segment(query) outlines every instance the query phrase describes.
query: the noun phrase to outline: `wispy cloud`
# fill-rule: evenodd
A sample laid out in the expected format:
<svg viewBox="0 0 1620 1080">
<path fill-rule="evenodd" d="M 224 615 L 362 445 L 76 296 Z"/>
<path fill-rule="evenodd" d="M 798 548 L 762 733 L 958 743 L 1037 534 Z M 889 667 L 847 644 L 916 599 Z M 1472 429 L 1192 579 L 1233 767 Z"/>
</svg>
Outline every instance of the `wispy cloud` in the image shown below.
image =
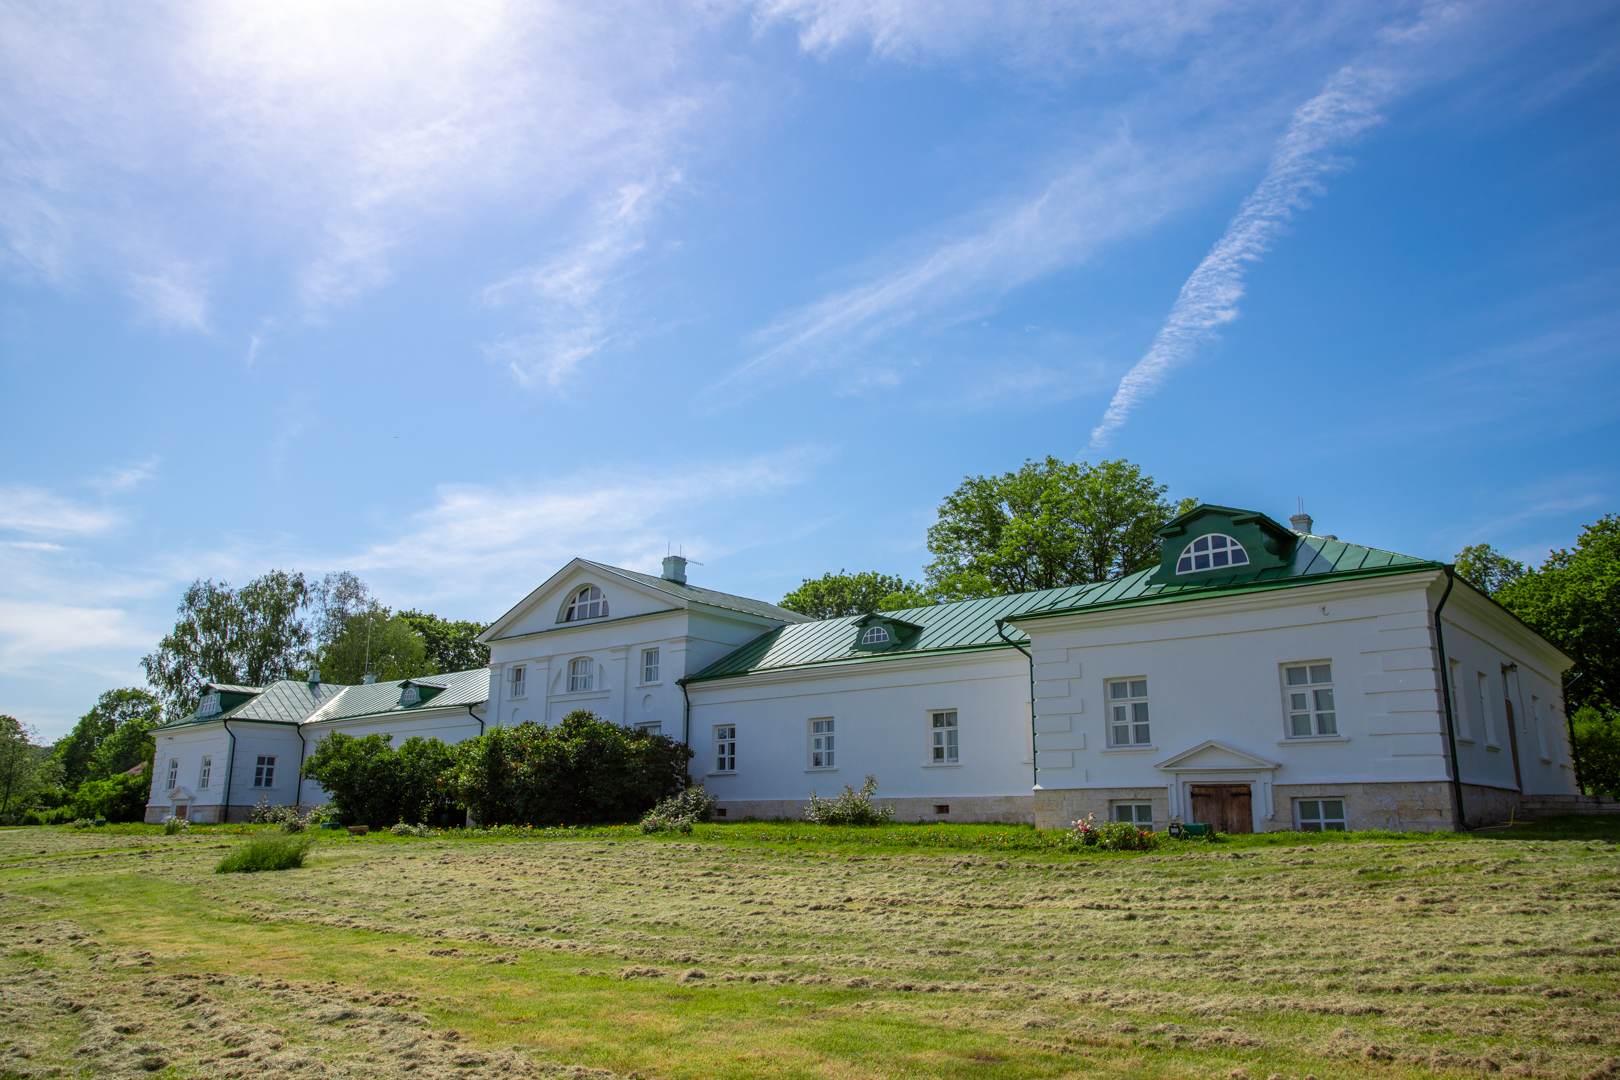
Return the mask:
<svg viewBox="0 0 1620 1080">
<path fill-rule="evenodd" d="M 89 17 L 52 5 L 8 5 L 0 13 L 0 93 L 9 103 L 0 127 L 0 225 L 12 267 L 51 281 L 94 272 L 119 277 L 153 317 L 171 326 L 205 327 L 210 277 L 151 270 L 141 258 L 155 247 L 219 274 L 243 248 L 285 264 L 288 286 L 308 313 L 319 313 L 379 287 L 441 229 L 487 219 L 540 221 L 581 201 L 601 202 L 647 175 L 665 173 L 724 78 L 713 54 L 698 47 L 730 5 L 542 4 L 471 0 L 454 5 L 172 0 Z"/>
<path fill-rule="evenodd" d="M 0 528 L 37 535 L 56 536 L 94 535 L 107 532 L 121 522 L 123 516 L 114 510 L 92 507 L 41 488 L 18 484 L 0 485 Z"/>
<path fill-rule="evenodd" d="M 491 305 L 526 304 L 539 328 L 530 333 L 505 337 L 488 347 L 490 354 L 506 360 L 515 376 L 524 383 L 544 382 L 554 388 L 606 345 L 612 335 L 612 287 L 631 258 L 645 249 L 648 222 L 681 177 L 677 170 L 623 185 L 594 209 L 584 239 L 561 256 L 519 271 L 485 289 L 484 300 Z"/>
<path fill-rule="evenodd" d="M 799 483 L 824 455 L 818 448 L 808 447 L 750 459 L 686 468 L 670 465 L 651 477 L 638 472 L 602 471 L 520 485 L 445 484 L 437 489 L 437 502 L 414 517 L 411 528 L 399 537 L 373 546 L 345 562 L 358 571 L 391 571 L 444 581 L 515 579 L 531 586 L 571 557 L 584 555 L 642 569 L 656 569 L 670 539 L 682 539 L 689 552 L 702 556 L 708 540 L 687 530 L 700 529 L 693 512 L 738 498 L 755 497 Z"/>
<path fill-rule="evenodd" d="M 1356 136 L 1384 119 L 1378 112 L 1411 84 L 1411 73 L 1398 68 L 1385 47 L 1336 72 L 1321 92 L 1299 107 L 1273 154 L 1262 181 L 1246 199 L 1224 233 L 1183 286 L 1168 317 L 1145 354 L 1122 379 L 1101 422 L 1091 432 L 1090 450 L 1102 450 L 1139 404 L 1159 388 L 1173 368 L 1188 361 L 1201 345 L 1213 338 L 1218 328 L 1236 319 L 1248 267 L 1262 258 L 1272 247 L 1296 212 L 1308 206 L 1312 196 L 1323 193 L 1322 178 L 1347 163 L 1335 154 Z M 1422 41 L 1453 13 L 1444 9 L 1429 15 L 1416 27 L 1386 33 L 1387 45 Z"/>
<path fill-rule="evenodd" d="M 91 480 L 90 484 L 101 492 L 104 496 L 128 491 L 144 483 L 155 475 L 162 458 L 155 456 L 134 464 L 106 469 Z"/>
</svg>

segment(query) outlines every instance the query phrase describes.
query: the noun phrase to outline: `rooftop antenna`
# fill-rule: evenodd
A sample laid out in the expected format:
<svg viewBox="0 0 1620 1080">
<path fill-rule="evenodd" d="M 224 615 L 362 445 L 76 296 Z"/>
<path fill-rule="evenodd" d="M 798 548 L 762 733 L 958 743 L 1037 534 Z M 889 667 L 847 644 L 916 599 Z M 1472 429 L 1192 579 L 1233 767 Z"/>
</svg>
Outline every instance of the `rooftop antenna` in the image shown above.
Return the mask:
<svg viewBox="0 0 1620 1080">
<path fill-rule="evenodd" d="M 369 658 L 369 654 L 373 619 L 371 617 L 374 612 L 374 602 L 368 606 L 367 633 L 364 673 L 366 675 L 373 675 L 373 670 Z"/>
</svg>

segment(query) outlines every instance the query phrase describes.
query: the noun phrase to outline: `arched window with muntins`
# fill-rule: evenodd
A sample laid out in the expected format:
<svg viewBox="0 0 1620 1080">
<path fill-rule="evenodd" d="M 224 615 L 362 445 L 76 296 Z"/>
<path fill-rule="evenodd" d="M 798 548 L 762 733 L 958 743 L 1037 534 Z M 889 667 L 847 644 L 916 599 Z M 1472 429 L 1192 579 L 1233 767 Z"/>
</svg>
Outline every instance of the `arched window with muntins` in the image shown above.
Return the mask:
<svg viewBox="0 0 1620 1080">
<path fill-rule="evenodd" d="M 605 617 L 609 614 L 608 602 L 599 587 L 590 585 L 582 588 L 574 595 L 565 613 L 564 622 L 570 622 Z"/>
<path fill-rule="evenodd" d="M 593 664 L 590 658 L 582 657 L 570 661 L 569 668 L 569 679 L 568 688 L 570 692 L 591 691 L 594 686 L 594 675 Z"/>
<path fill-rule="evenodd" d="M 887 643 L 890 639 L 890 635 L 884 627 L 874 625 L 866 630 L 861 640 L 865 645 Z"/>
<path fill-rule="evenodd" d="M 1210 534 L 1196 539 L 1184 549 L 1177 562 L 1177 574 L 1183 574 L 1212 569 L 1247 565 L 1250 561 L 1245 549 L 1238 541 L 1224 534 Z"/>
</svg>

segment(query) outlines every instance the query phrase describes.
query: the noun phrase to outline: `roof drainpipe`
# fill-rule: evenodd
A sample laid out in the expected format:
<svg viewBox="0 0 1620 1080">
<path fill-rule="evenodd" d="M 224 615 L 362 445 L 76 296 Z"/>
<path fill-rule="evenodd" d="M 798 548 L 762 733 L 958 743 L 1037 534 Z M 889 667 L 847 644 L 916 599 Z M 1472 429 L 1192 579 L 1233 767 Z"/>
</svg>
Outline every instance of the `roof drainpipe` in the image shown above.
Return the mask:
<svg viewBox="0 0 1620 1080">
<path fill-rule="evenodd" d="M 1032 654 L 1025 648 L 1006 636 L 1003 625 L 1004 619 L 998 618 L 995 623 L 999 636 L 1025 655 L 1028 660 L 1029 670 L 1032 752 L 1032 774 L 1033 786 L 1038 787 L 1038 751 L 1036 745 L 1035 685 Z"/>
<path fill-rule="evenodd" d="M 1450 563 L 1443 567 L 1447 577 L 1447 586 L 1434 611 L 1434 624 L 1439 655 L 1439 668 L 1449 747 L 1449 763 L 1457 821 L 1460 831 L 1472 831 L 1466 822 L 1454 722 L 1454 704 L 1452 700 L 1449 662 L 1444 645 L 1441 612 L 1454 585 L 1454 567 Z"/>
<path fill-rule="evenodd" d="M 687 686 L 688 678 L 684 677 L 675 680 L 682 690 L 684 702 L 683 719 L 683 743 L 690 750 L 690 709 L 691 705 Z"/>
<path fill-rule="evenodd" d="M 300 763 L 295 786 L 295 809 L 301 805 L 301 792 L 302 770 L 306 754 L 307 744 L 301 730 L 302 724 L 295 725 L 295 731 L 299 736 L 301 745 L 300 756 Z"/>
<path fill-rule="evenodd" d="M 480 736 L 484 735 L 485 731 L 485 721 L 474 712 L 474 707 L 470 702 L 467 706 L 470 717 L 478 721 L 480 728 Z"/>
<path fill-rule="evenodd" d="M 227 772 L 225 780 L 224 805 L 220 823 L 228 825 L 233 767 L 236 754 L 236 737 L 229 727 L 228 719 L 222 718 L 222 724 L 230 740 L 230 748 L 227 761 Z"/>
</svg>

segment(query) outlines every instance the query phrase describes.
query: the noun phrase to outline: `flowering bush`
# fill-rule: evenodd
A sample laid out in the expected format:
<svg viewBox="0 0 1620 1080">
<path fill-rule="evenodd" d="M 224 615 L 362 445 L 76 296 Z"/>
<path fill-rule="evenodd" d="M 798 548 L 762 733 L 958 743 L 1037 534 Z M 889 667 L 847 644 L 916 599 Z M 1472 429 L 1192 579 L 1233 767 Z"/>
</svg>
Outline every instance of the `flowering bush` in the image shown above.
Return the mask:
<svg viewBox="0 0 1620 1080">
<path fill-rule="evenodd" d="M 871 801 L 878 785 L 874 775 L 868 775 L 862 787 L 858 792 L 848 785 L 844 793 L 831 800 L 818 799 L 814 789 L 810 791 L 809 804 L 805 809 L 805 818 L 813 823 L 828 825 L 853 825 L 864 826 L 889 824 L 895 811 L 893 806 L 877 807 Z"/>
<path fill-rule="evenodd" d="M 691 833 L 693 824 L 711 820 L 716 799 L 701 784 L 684 790 L 661 801 L 642 818 L 640 825 L 641 831 L 648 834 L 666 831 L 676 831 L 686 835 Z"/>
<path fill-rule="evenodd" d="M 191 825 L 188 819 L 169 816 L 162 823 L 162 830 L 164 835 L 176 835 L 187 831 Z"/>
<path fill-rule="evenodd" d="M 424 824 L 412 825 L 404 822 L 400 822 L 390 827 L 390 833 L 394 835 L 403 836 L 426 837 L 431 830 Z"/>
<path fill-rule="evenodd" d="M 640 828 L 643 833 L 648 834 L 670 831 L 688 835 L 693 831 L 694 819 L 691 815 L 661 815 L 655 810 L 648 813 L 640 823 Z"/>
<path fill-rule="evenodd" d="M 279 824 L 286 833 L 300 833 L 308 826 L 328 820 L 331 816 L 326 806 L 305 807 L 301 804 L 294 806 L 269 805 L 267 796 L 261 796 L 259 801 L 249 812 L 249 824 Z"/>
<path fill-rule="evenodd" d="M 78 818 L 70 821 L 70 826 L 77 829 L 88 828 L 94 826 L 94 820 L 87 818 Z"/>
<path fill-rule="evenodd" d="M 1070 829 L 1074 841 L 1084 846 L 1095 847 L 1103 851 L 1118 851 L 1151 850 L 1158 847 L 1161 841 L 1159 834 L 1126 822 L 1113 822 L 1095 823 L 1095 814 L 1088 814 L 1086 818 L 1072 823 Z"/>
</svg>

